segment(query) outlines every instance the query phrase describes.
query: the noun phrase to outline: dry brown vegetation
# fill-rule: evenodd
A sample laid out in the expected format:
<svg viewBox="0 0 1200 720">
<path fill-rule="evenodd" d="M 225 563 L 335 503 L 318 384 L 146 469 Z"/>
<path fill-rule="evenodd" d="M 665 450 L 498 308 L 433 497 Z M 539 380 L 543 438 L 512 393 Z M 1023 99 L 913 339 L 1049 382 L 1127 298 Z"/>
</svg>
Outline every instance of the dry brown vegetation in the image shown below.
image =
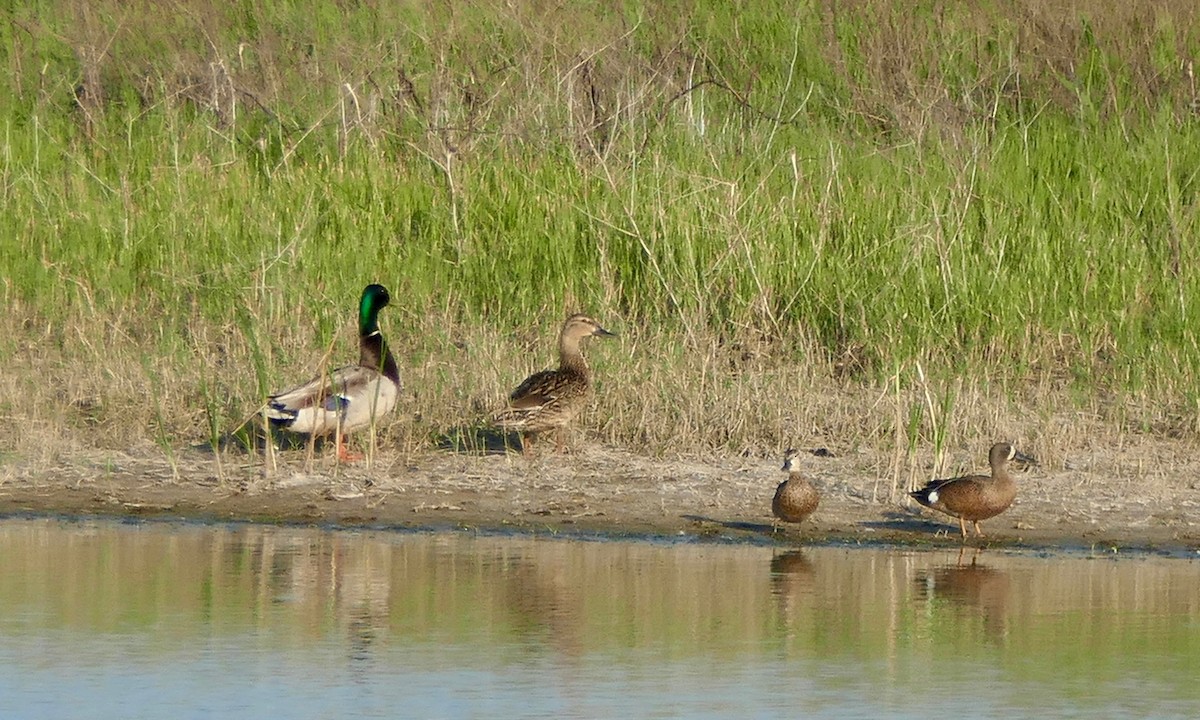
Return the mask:
<svg viewBox="0 0 1200 720">
<path fill-rule="evenodd" d="M 382 432 L 381 451 L 412 459 L 476 434 L 483 418 L 525 373 L 552 364 L 552 333 L 567 312 L 586 308 L 622 337 L 587 348 L 599 388 L 577 439 L 657 458 L 770 458 L 790 443 L 870 455 L 871 476 L 847 475 L 848 481 L 885 486 L 892 501 L 909 485 L 976 461 L 995 438 L 1012 439 L 1056 473 L 1089 456 L 1095 474 L 1184 490 L 1188 480 L 1171 470 L 1197 448 L 1199 353 L 1190 320 L 1198 301 L 1192 157 L 1200 12 L 1192 2 L 1005 2 L 973 4 L 868 0 L 742 10 L 700 2 L 661 3 L 635 12 L 529 2 L 411 7 L 388 2 L 295 10 L 183 0 L 168 3 L 62 2 L 57 13 L 15 8 L 4 41 L 13 162 L 3 173 L 14 216 L 3 227 L 20 242 L 1 250 L 0 403 L 5 464 L 48 468 L 60 459 L 153 444 L 187 475 L 187 447 L 217 441 L 253 411 L 267 392 L 355 355 L 349 310 L 364 282 L 381 280 L 403 299 L 381 318 L 406 380 L 402 417 Z M 1101 161 L 1157 145 L 1171 149 L 1143 175 L 1105 174 Z M 1111 204 L 1087 205 L 1109 187 L 1123 188 Z M 1078 137 L 1100 137 L 1095 146 L 1062 150 Z"/>
</svg>

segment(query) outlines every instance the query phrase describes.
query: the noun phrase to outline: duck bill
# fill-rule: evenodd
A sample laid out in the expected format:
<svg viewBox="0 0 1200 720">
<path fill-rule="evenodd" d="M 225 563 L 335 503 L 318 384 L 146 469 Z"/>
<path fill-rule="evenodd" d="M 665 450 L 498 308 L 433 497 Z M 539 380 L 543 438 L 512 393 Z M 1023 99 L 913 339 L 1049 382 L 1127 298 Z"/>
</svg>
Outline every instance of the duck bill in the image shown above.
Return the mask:
<svg viewBox="0 0 1200 720">
<path fill-rule="evenodd" d="M 1038 465 L 1038 460 L 1019 451 L 1014 451 L 1013 460 L 1021 462 L 1030 465 Z"/>
<path fill-rule="evenodd" d="M 592 333 L 593 336 L 606 337 L 615 337 L 617 334 L 597 325 L 595 332 Z"/>
</svg>

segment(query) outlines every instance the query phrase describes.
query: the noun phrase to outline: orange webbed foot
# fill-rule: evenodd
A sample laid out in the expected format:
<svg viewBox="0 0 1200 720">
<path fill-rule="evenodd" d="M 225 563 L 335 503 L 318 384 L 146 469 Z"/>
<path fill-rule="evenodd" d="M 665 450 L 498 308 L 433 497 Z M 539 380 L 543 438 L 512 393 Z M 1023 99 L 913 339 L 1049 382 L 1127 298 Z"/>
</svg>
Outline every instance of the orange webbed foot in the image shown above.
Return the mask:
<svg viewBox="0 0 1200 720">
<path fill-rule="evenodd" d="M 344 440 L 338 445 L 337 457 L 340 462 L 349 463 L 356 462 L 364 459 L 364 454 L 355 451 L 351 451 Z"/>
</svg>

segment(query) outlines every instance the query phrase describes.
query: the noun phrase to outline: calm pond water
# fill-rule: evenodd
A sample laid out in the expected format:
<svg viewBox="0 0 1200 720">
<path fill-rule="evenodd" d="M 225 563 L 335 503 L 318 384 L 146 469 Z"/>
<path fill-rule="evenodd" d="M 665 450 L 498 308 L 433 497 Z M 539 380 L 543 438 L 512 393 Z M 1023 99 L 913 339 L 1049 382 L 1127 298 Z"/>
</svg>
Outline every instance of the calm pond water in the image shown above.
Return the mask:
<svg viewBox="0 0 1200 720">
<path fill-rule="evenodd" d="M 0 718 L 483 718 L 516 717 L 616 718 L 789 717 L 1200 717 L 1200 561 L 1008 553 L 814 547 L 795 550 L 713 544 L 595 541 L 275 528 L 12 519 L 0 521 Z"/>
</svg>

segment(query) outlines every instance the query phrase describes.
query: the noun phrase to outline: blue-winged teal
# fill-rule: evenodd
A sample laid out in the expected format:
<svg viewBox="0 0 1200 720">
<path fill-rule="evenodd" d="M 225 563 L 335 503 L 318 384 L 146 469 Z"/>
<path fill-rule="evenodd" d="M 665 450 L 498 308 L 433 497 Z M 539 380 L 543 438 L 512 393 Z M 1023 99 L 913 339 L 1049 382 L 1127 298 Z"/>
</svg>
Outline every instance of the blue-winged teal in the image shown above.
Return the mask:
<svg viewBox="0 0 1200 720">
<path fill-rule="evenodd" d="M 390 295 L 382 285 L 372 284 L 363 289 L 359 309 L 359 332 L 360 358 L 357 364 L 339 368 L 326 375 L 318 376 L 305 384 L 270 396 L 264 412 L 273 425 L 295 432 L 315 436 L 337 434 L 339 438 L 338 455 L 343 460 L 354 459 L 346 449 L 343 436 L 373 424 L 396 406 L 400 388 L 400 380 L 397 364 L 378 326 L 378 313 L 390 302 Z"/>
<path fill-rule="evenodd" d="M 776 519 L 773 523 L 773 532 L 777 530 L 778 521 L 797 523 L 801 522 L 817 509 L 820 499 L 818 491 L 800 472 L 798 466 L 798 450 L 788 449 L 785 454 L 782 470 L 789 473 L 788 478 L 779 484 L 772 501 L 772 512 Z"/>
<path fill-rule="evenodd" d="M 989 455 L 991 475 L 971 475 L 954 478 L 933 480 L 918 490 L 909 493 L 922 505 L 958 518 L 962 538 L 967 538 L 966 521 L 972 522 L 978 536 L 984 536 L 978 522 L 998 515 L 1009 507 L 1015 498 L 1017 490 L 1016 483 L 1008 472 L 1007 465 L 1012 459 L 1032 464 L 1037 461 L 1016 450 L 1011 444 L 1002 442 L 992 446 Z"/>
<path fill-rule="evenodd" d="M 581 341 L 591 336 L 610 337 L 615 335 L 586 314 L 574 314 L 565 321 L 558 338 L 559 365 L 557 369 L 540 371 L 526 378 L 509 396 L 508 405 L 493 416 L 496 426 L 521 433 L 523 452 L 529 451 L 537 434 L 550 430 L 557 431 L 559 449 L 562 445 L 561 429 L 575 417 L 585 404 L 590 390 L 591 372 L 581 352 Z"/>
</svg>

